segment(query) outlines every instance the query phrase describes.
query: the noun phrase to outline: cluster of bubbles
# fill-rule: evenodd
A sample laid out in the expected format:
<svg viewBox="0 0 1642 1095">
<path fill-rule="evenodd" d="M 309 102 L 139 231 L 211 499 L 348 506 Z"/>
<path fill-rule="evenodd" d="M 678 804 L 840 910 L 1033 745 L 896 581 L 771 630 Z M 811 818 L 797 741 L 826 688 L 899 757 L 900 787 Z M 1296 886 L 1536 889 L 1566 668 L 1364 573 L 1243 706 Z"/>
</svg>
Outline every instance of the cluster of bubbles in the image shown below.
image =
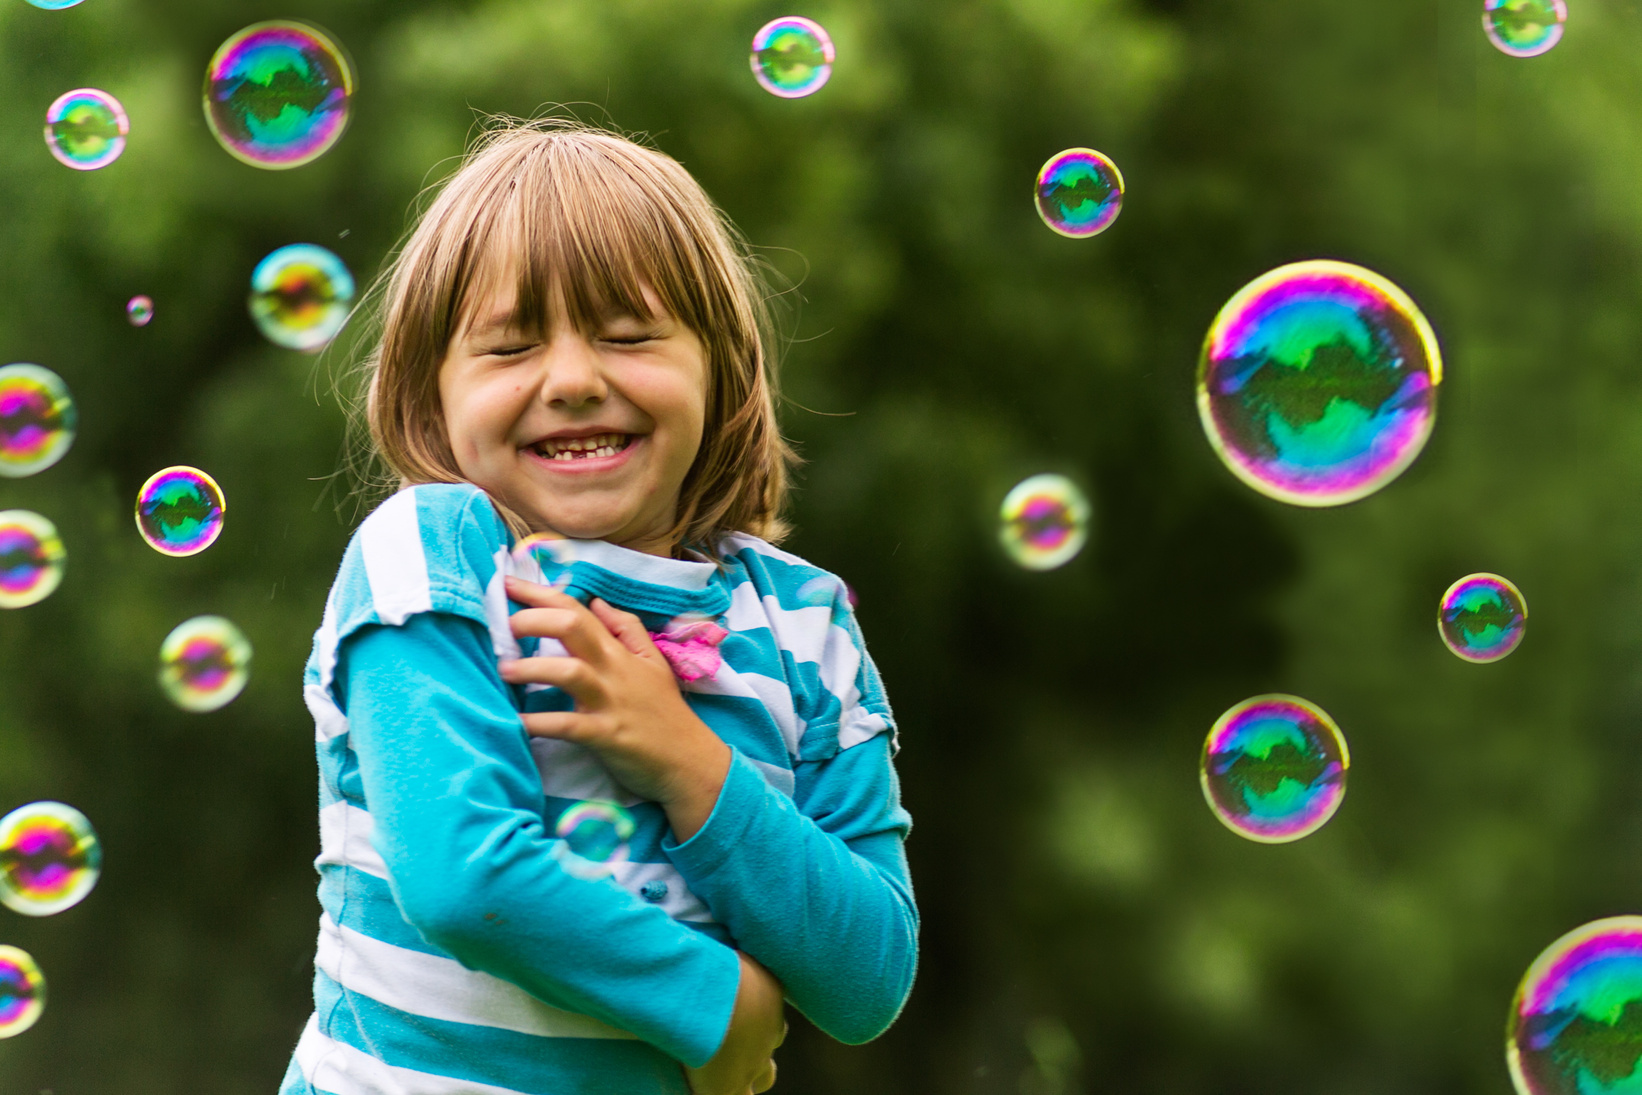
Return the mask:
<svg viewBox="0 0 1642 1095">
<path fill-rule="evenodd" d="M 1555 47 L 1561 39 L 1568 14 L 1565 0 L 1485 0 L 1483 25 L 1489 41 L 1501 52 L 1516 58 L 1527 58 L 1541 55 Z"/>
<path fill-rule="evenodd" d="M 758 30 L 753 39 L 750 58 L 752 71 L 760 85 L 771 94 L 784 98 L 799 98 L 814 94 L 830 79 L 836 51 L 826 30 L 814 21 L 799 16 L 774 19 Z"/>
<path fill-rule="evenodd" d="M 17 363 L 0 367 L 0 477 L 17 478 L 33 475 L 50 467 L 63 457 L 73 443 L 77 424 L 76 407 L 67 387 L 57 374 L 38 365 Z"/>
<path fill-rule="evenodd" d="M 163 691 L 179 708 L 196 714 L 219 710 L 238 696 L 248 683 L 252 650 L 251 645 L 240 629 L 229 620 L 217 615 L 202 615 L 185 621 L 172 630 L 163 641 L 160 650 L 159 682 Z"/>
<path fill-rule="evenodd" d="M 1200 778 L 1203 792 L 1214 815 L 1228 828 L 1247 839 L 1263 843 L 1286 843 L 1314 833 L 1332 817 L 1343 799 L 1350 761 L 1346 742 L 1334 719 L 1314 704 L 1292 695 L 1268 694 L 1241 701 L 1219 717 L 1206 738 L 1201 757 Z"/>
<path fill-rule="evenodd" d="M 213 135 L 230 155 L 254 167 L 277 170 L 298 167 L 319 158 L 339 140 L 348 125 L 355 86 L 353 66 L 340 44 L 320 28 L 303 22 L 280 20 L 252 24 L 223 41 L 207 65 L 203 94 L 206 119 Z"/>
<path fill-rule="evenodd" d="M 101 875 L 101 849 L 99 839 L 86 816 L 71 806 L 52 800 L 23 805 L 0 818 L 0 902 L 19 914 L 35 917 L 52 916 L 76 905 L 90 893 Z M 19 1034 L 36 1024 L 45 1006 L 45 980 L 36 962 L 29 954 L 12 946 L 0 946 L 0 1040 Z"/>
<path fill-rule="evenodd" d="M 1642 1086 L 1642 933 L 1642 916 L 1619 916 L 1594 921 L 1569 932 L 1547 947 L 1531 965 L 1515 993 L 1507 1020 L 1507 1062 L 1514 1085 L 1521 1095 L 1599 1095 L 1635 1092 Z"/>
<path fill-rule="evenodd" d="M 321 351 L 345 324 L 355 292 L 355 282 L 345 264 L 333 252 L 313 244 L 293 244 L 279 248 L 263 258 L 253 270 L 248 307 L 261 333 L 277 346 L 309 352 Z"/>
<path fill-rule="evenodd" d="M 128 118 L 120 102 L 107 92 L 92 88 L 80 88 L 64 93 L 48 107 L 44 133 L 46 142 L 53 156 L 60 162 L 73 169 L 87 171 L 105 167 L 117 160 L 124 151 L 130 127 Z"/>
<path fill-rule="evenodd" d="M 222 530 L 226 505 L 221 489 L 209 474 L 186 465 L 164 468 L 150 477 L 139 490 L 135 507 L 136 525 L 144 541 L 161 554 L 176 557 L 185 557 L 199 553 L 215 542 Z"/>
<path fill-rule="evenodd" d="M 553 854 L 568 874 L 581 879 L 592 880 L 608 876 L 629 857 L 629 842 L 637 826 L 628 810 L 616 803 L 602 800 L 591 800 L 576 803 L 561 813 L 553 830 L 560 843 L 555 844 Z"/>
<path fill-rule="evenodd" d="M 1072 148 L 1051 157 L 1038 172 L 1034 191 L 1037 211 L 1045 224 L 1056 233 L 1072 238 L 1086 238 L 1103 232 L 1113 224 L 1121 211 L 1125 188 L 1122 175 L 1114 162 L 1101 152 L 1086 148 Z"/>
<path fill-rule="evenodd" d="M 1459 579 L 1445 592 L 1439 605 L 1438 626 L 1441 637 L 1448 649 L 1463 660 L 1478 663 L 1496 662 L 1514 651 L 1524 636 L 1528 613 L 1526 603 L 1519 589 L 1507 579 L 1490 573 L 1478 573 Z"/>
<path fill-rule="evenodd" d="M 65 549 L 52 522 L 37 513 L 25 510 L 0 510 L 0 609 L 16 609 L 35 604 L 49 596 L 61 584 L 66 556 Z"/>
<path fill-rule="evenodd" d="M 1000 508 L 1000 541 L 1011 558 L 1023 568 L 1042 571 L 1057 568 L 1072 560 L 1083 548 L 1088 538 L 1092 509 L 1083 492 L 1067 477 L 1057 474 L 1040 474 L 1028 478 L 1015 486 L 1005 497 Z"/>
</svg>

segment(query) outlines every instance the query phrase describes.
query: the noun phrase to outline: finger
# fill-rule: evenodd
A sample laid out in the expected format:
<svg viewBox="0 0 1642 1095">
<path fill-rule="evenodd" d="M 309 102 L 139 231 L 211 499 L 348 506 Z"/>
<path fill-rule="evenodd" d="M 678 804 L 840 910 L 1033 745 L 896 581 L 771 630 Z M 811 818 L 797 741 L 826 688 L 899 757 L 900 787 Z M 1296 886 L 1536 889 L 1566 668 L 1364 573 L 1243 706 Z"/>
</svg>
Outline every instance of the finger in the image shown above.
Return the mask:
<svg viewBox="0 0 1642 1095">
<path fill-rule="evenodd" d="M 589 605 L 591 612 L 628 651 L 639 656 L 660 655 L 648 631 L 638 616 L 615 608 L 600 598 L 594 598 Z"/>
<path fill-rule="evenodd" d="M 538 712 L 521 714 L 520 718 L 528 734 L 533 737 L 551 738 L 580 744 L 592 737 L 591 726 L 588 716 L 574 712 Z"/>
<path fill-rule="evenodd" d="M 777 1069 L 775 1061 L 771 1059 L 766 1065 L 765 1069 L 753 1083 L 752 1088 L 754 1095 L 759 1095 L 770 1090 L 775 1085 Z"/>
<path fill-rule="evenodd" d="M 586 608 L 572 598 L 554 593 L 563 600 L 551 607 L 525 608 L 510 616 L 510 628 L 516 637 L 554 638 L 560 641 L 572 655 L 600 665 L 609 655 L 611 645 L 616 643 L 608 628 Z"/>
<path fill-rule="evenodd" d="M 501 663 L 499 673 L 509 684 L 544 684 L 562 688 L 580 703 L 596 705 L 604 699 L 599 677 L 584 661 L 571 657 L 532 657 Z"/>
<path fill-rule="evenodd" d="M 505 590 L 511 600 L 523 605 L 538 607 L 564 607 L 566 602 L 579 605 L 576 600 L 556 587 L 534 582 L 508 575 L 504 577 Z"/>
</svg>

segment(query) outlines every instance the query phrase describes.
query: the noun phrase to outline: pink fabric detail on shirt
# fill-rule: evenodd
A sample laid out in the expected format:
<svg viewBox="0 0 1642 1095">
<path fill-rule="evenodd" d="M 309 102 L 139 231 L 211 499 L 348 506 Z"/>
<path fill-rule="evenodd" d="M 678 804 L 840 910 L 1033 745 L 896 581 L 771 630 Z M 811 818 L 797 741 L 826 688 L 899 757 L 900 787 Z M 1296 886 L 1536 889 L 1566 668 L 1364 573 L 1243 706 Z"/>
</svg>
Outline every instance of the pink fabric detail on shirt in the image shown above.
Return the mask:
<svg viewBox="0 0 1642 1095">
<path fill-rule="evenodd" d="M 714 676 L 722 665 L 722 658 L 718 647 L 729 631 L 709 619 L 682 619 L 671 622 L 663 632 L 651 632 L 650 636 L 680 681 L 687 683 Z"/>
</svg>

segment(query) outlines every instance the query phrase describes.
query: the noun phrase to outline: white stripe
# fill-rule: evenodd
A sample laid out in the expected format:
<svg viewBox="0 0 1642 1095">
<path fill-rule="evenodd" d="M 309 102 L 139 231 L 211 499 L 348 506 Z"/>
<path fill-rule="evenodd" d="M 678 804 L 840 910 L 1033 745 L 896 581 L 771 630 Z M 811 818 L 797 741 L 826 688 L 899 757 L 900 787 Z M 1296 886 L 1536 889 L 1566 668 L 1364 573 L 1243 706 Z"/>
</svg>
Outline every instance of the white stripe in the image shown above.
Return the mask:
<svg viewBox="0 0 1642 1095">
<path fill-rule="evenodd" d="M 819 676 L 824 687 L 839 699 L 842 708 L 847 711 L 859 703 L 860 695 L 856 683 L 861 664 L 862 656 L 850 633 L 842 628 L 831 626 L 819 660 Z"/>
<path fill-rule="evenodd" d="M 857 707 L 848 712 L 837 734 L 840 751 L 864 742 L 889 729 L 889 721 L 883 716 Z"/>
<path fill-rule="evenodd" d="M 314 1088 L 342 1095 L 521 1095 L 513 1090 L 391 1066 L 359 1050 L 320 1034 L 316 1015 L 311 1017 L 296 1047 L 295 1057 L 306 1081 Z"/>
<path fill-rule="evenodd" d="M 310 683 L 304 686 L 304 702 L 315 720 L 316 740 L 321 742 L 330 740 L 348 731 L 348 720 L 334 702 L 326 686 Z"/>
<path fill-rule="evenodd" d="M 319 811 L 321 850 L 315 861 L 316 868 L 327 865 L 352 866 L 383 879 L 389 878 L 388 869 L 372 843 L 374 820 L 368 812 L 343 801 L 326 806 Z"/>
<path fill-rule="evenodd" d="M 634 1036 L 591 1017 L 549 1006 L 508 981 L 465 967 L 453 959 L 397 947 L 335 923 L 328 915 L 322 916 L 315 966 L 343 987 L 397 1010 L 431 1019 L 503 1029 L 534 1036 L 634 1040 Z"/>
<path fill-rule="evenodd" d="M 811 606 L 795 609 L 785 609 L 773 595 L 760 596 L 751 581 L 738 584 L 732 592 L 731 605 L 725 615 L 726 624 L 731 630 L 742 631 L 766 628 L 773 633 L 780 648 L 792 654 L 796 661 L 819 663 L 831 629 L 832 606 Z"/>
<path fill-rule="evenodd" d="M 521 656 L 520 644 L 511 631 L 507 598 L 504 585 L 510 555 L 504 547 L 496 552 L 494 559 L 496 569 L 484 593 L 484 611 L 493 646 L 493 650 L 500 663 L 515 660 Z"/>
<path fill-rule="evenodd" d="M 791 770 L 749 757 L 747 759 L 760 771 L 767 783 L 791 799 L 795 795 L 795 773 Z"/>
<path fill-rule="evenodd" d="M 811 563 L 797 556 L 782 550 L 762 539 L 745 533 L 730 533 L 721 539 L 719 551 L 721 556 L 728 556 L 744 549 L 750 549 L 756 553 L 791 565 L 813 570 L 819 569 Z"/>
<path fill-rule="evenodd" d="M 682 686 L 684 691 L 695 694 L 733 696 L 752 699 L 762 704 L 777 725 L 790 756 L 797 757 L 804 726 L 795 711 L 791 691 L 785 681 L 760 674 L 736 670 L 725 662 L 713 677 L 701 679 Z"/>
<path fill-rule="evenodd" d="M 338 627 L 335 602 L 336 588 L 334 584 L 327 597 L 320 626 L 315 637 L 315 659 L 321 688 L 327 692 L 333 682 L 338 644 Z"/>
<path fill-rule="evenodd" d="M 359 529 L 359 542 L 376 613 L 383 623 L 397 626 L 416 613 L 431 610 L 431 599 L 427 567 L 417 514 L 415 488 L 409 488 L 394 495 L 375 510 Z"/>
<path fill-rule="evenodd" d="M 661 901 L 648 903 L 655 904 L 677 920 L 705 923 L 715 923 L 705 903 L 691 891 L 680 873 L 669 863 L 641 863 L 628 861 L 613 866 L 611 872 L 614 881 L 625 890 L 642 898 L 642 889 L 646 882 L 658 881 L 667 884 L 667 894 Z"/>
<path fill-rule="evenodd" d="M 690 591 L 704 590 L 718 567 L 713 562 L 693 562 L 651 555 L 599 541 L 587 540 L 573 540 L 571 549 L 576 560 L 585 561 L 606 570 L 638 581 Z"/>
<path fill-rule="evenodd" d="M 611 801 L 629 807 L 646 800 L 632 794 L 616 782 L 593 753 L 583 746 L 551 738 L 533 737 L 529 742 L 532 755 L 540 774 L 544 793 L 552 797 L 580 801 L 596 800 Z"/>
</svg>

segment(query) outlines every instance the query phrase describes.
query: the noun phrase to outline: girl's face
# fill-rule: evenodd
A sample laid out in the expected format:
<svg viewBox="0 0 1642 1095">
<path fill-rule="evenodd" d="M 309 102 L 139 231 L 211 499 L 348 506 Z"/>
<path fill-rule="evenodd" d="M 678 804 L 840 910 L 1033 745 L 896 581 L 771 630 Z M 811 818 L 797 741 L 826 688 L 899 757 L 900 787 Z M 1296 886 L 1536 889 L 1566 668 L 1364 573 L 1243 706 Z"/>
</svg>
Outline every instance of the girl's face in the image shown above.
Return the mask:
<svg viewBox="0 0 1642 1095">
<path fill-rule="evenodd" d="M 703 434 L 707 364 L 705 350 L 696 334 L 668 315 L 648 287 L 644 295 L 654 317 L 649 322 L 618 312 L 606 313 L 589 335 L 561 321 L 545 336 L 522 332 L 514 323 L 514 290 L 510 285 L 481 303 L 451 343 L 439 372 L 439 388 L 450 445 L 463 476 L 519 513 L 535 529 L 582 539 L 598 539 L 652 554 L 669 555 L 674 546 L 669 537 L 683 481 L 696 456 Z"/>
</svg>

